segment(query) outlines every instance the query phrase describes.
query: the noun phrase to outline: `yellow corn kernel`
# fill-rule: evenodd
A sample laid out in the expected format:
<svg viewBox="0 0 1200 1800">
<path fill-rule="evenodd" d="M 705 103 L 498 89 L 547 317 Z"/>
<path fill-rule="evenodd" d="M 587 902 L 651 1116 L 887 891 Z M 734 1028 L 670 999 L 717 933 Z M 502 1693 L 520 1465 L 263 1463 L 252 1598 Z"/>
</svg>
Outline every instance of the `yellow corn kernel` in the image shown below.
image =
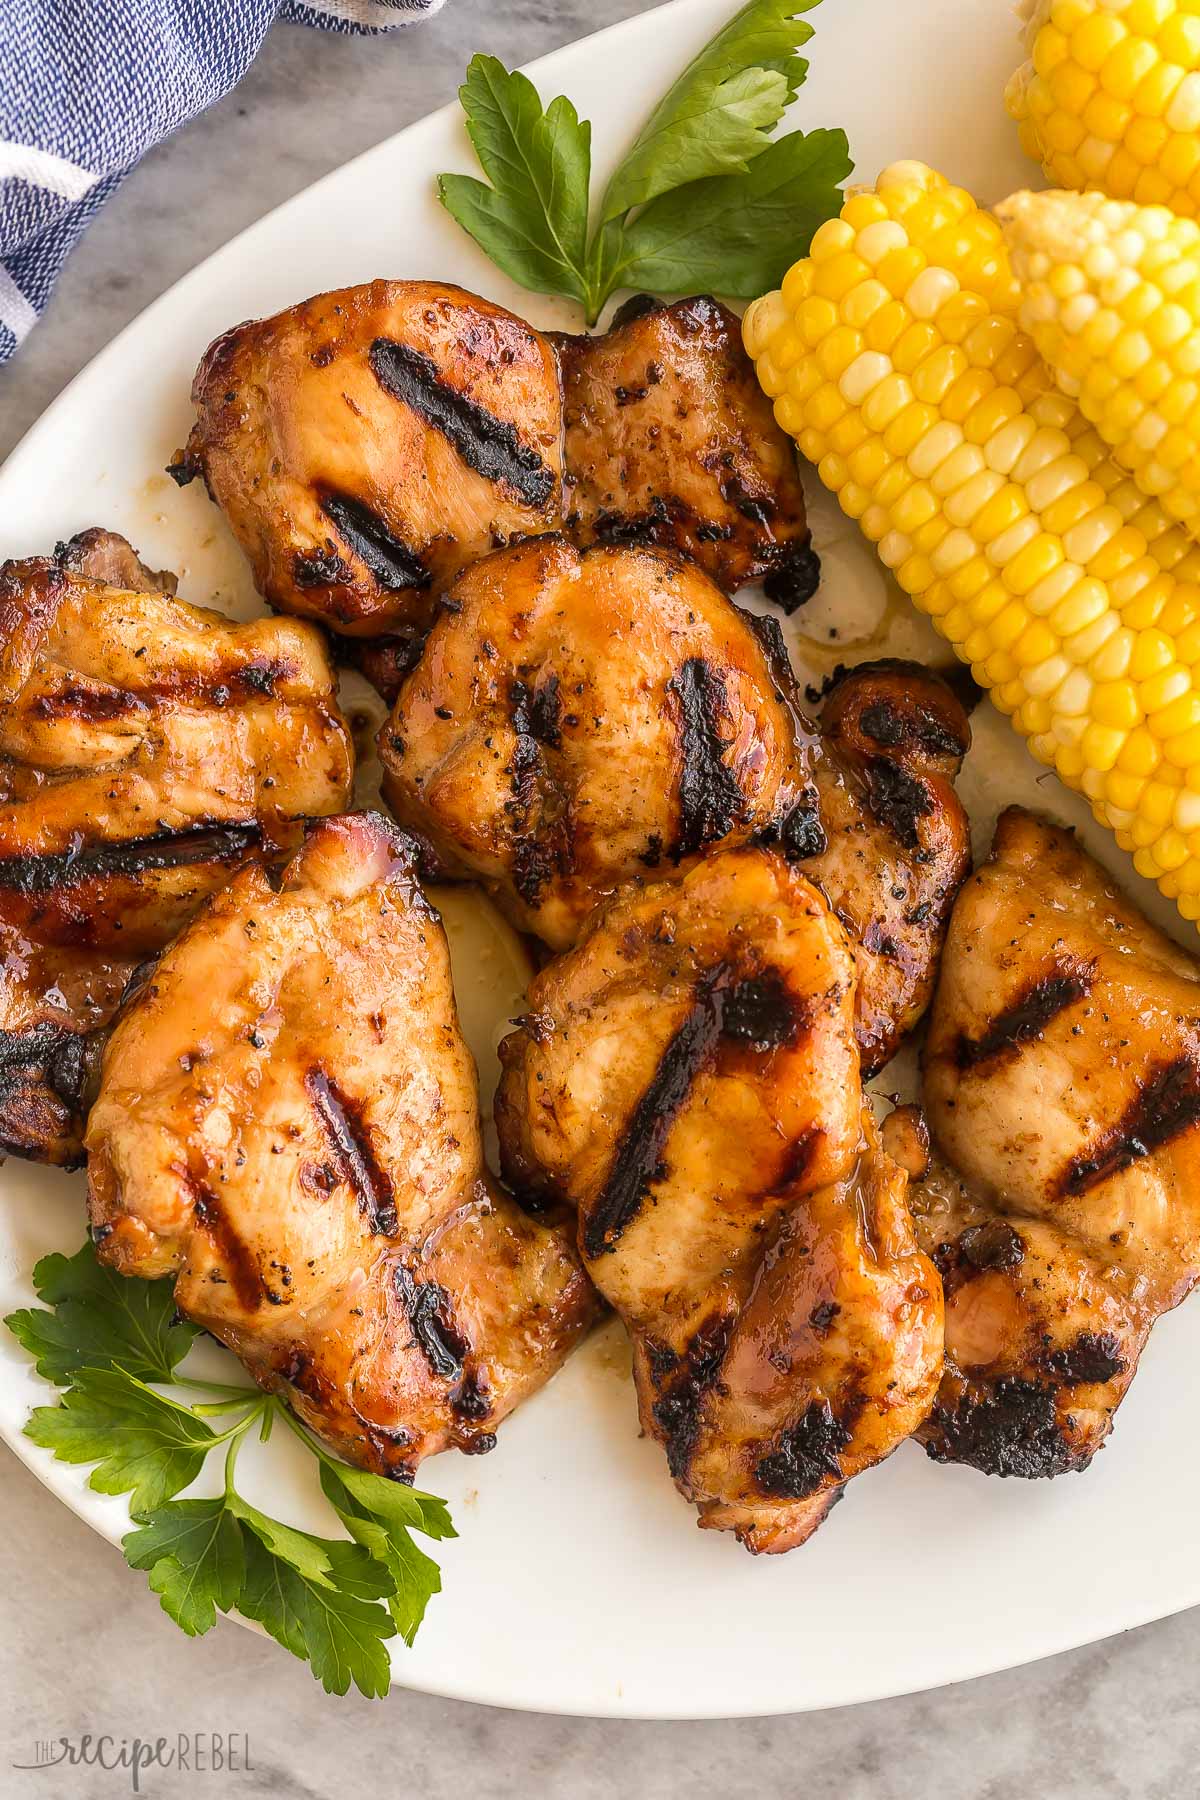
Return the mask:
<svg viewBox="0 0 1200 1800">
<path fill-rule="evenodd" d="M 996 223 L 931 170 L 909 162 L 885 172 L 873 193 L 856 197 L 773 294 L 753 303 L 744 322 L 745 343 L 770 393 L 783 370 L 798 417 L 786 424 L 849 516 L 859 519 L 888 567 L 1025 737 L 1034 756 L 1080 793 L 1166 893 L 1200 899 L 1200 550 L 1171 511 L 1166 468 L 1180 488 L 1192 478 L 1186 446 L 1200 427 L 1200 354 L 1189 373 L 1179 353 L 1200 339 L 1200 229 L 1195 251 L 1176 241 L 1179 224 L 1160 214 L 1127 240 L 1123 213 L 1083 255 L 1053 258 L 1037 246 L 1024 298 Z M 1087 350 L 1097 367 L 1103 349 L 1109 379 L 1090 414 L 1058 386 L 1017 316 L 1024 303 L 1035 334 L 1063 316 L 1079 334 L 1106 308 L 1114 317 Z M 1110 455 L 1104 435 L 1117 419 L 1142 445 L 1154 479 L 1143 483 Z M 868 342 L 860 323 L 878 298 L 869 281 L 887 286 L 887 330 Z M 1079 22 L 1097 14 L 1087 0 L 1054 0 L 1055 10 L 1075 4 Z M 1170 399 L 1175 414 L 1160 432 L 1152 410 Z M 844 270 L 873 271 L 834 294 Z M 1139 283 L 1160 286 L 1163 302 L 1151 304 Z M 1095 60 L 1106 32 L 1098 28 L 1086 55 Z M 1109 5 L 1105 14 L 1128 25 L 1127 10 Z M 812 295 L 823 295 L 833 312 L 813 310 Z M 906 286 L 881 272 L 907 271 Z"/>
<path fill-rule="evenodd" d="M 1014 75 L 1005 94 L 1008 111 L 1017 124 L 1022 146 L 1056 186 L 1068 189 L 1099 189 L 1111 196 L 1164 205 L 1183 218 L 1200 214 L 1200 194 L 1194 191 L 1200 158 L 1193 158 L 1200 121 L 1200 17 L 1194 0 L 1077 0 L 1030 0 L 1026 7 L 1025 62 Z"/>
</svg>

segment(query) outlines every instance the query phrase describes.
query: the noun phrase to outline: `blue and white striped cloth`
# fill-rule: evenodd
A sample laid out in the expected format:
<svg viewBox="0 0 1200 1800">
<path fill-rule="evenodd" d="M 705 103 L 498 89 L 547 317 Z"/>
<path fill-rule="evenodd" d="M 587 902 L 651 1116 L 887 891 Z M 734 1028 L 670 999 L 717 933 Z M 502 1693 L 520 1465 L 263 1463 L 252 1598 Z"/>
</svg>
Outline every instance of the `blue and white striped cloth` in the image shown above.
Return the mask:
<svg viewBox="0 0 1200 1800">
<path fill-rule="evenodd" d="M 63 263 L 90 219 L 147 149 L 230 90 L 243 76 L 276 18 L 342 32 L 369 33 L 390 30 L 436 10 L 442 0 L 0 0 L 0 364 L 7 360 L 44 309 Z"/>
</svg>

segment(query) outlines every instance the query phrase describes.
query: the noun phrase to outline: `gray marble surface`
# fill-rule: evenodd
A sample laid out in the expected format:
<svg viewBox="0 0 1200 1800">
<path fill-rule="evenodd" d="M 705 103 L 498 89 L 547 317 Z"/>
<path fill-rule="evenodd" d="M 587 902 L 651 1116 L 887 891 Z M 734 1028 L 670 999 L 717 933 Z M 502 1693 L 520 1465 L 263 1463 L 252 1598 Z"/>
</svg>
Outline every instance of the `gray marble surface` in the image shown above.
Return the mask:
<svg viewBox="0 0 1200 1800">
<path fill-rule="evenodd" d="M 21 1772 L 39 1738 L 105 1731 L 118 1737 L 194 1731 L 247 1734 L 252 1768 L 237 1775 L 148 1776 L 142 1790 L 154 1795 L 334 1796 L 405 1789 L 432 1800 L 523 1800 L 532 1795 L 581 1800 L 763 1794 L 894 1800 L 939 1794 L 981 1800 L 1162 1800 L 1200 1794 L 1200 1611 L 1019 1671 L 922 1696 L 816 1716 L 695 1725 L 578 1721 L 502 1712 L 396 1692 L 386 1704 L 329 1700 L 282 1651 L 226 1622 L 197 1643 L 185 1641 L 117 1554 L 50 1497 L 12 1456 L 0 1451 L 0 1794 L 90 1800 L 129 1792 L 127 1775 L 91 1770 Z M 643 0 L 451 0 L 443 14 L 410 34 L 387 42 L 315 37 L 299 28 L 277 27 L 241 90 L 150 156 L 100 217 L 71 262 L 47 317 L 0 378 L 0 457 L 75 373 L 155 296 L 233 233 L 334 166 L 451 97 L 470 51 L 482 48 L 518 62 L 642 8 Z M 946 1583 L 955 1581 L 953 1544 L 946 1545 Z"/>
</svg>

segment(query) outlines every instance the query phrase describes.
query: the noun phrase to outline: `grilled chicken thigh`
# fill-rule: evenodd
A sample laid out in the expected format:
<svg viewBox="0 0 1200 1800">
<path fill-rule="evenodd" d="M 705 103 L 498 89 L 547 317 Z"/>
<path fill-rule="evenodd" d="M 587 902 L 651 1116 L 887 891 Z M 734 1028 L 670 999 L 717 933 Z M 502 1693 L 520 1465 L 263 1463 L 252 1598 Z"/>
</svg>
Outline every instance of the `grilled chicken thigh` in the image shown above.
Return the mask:
<svg viewBox="0 0 1200 1800">
<path fill-rule="evenodd" d="M 425 842 L 443 873 L 480 879 L 516 923 L 558 950 L 574 942 L 593 906 L 635 875 L 690 864 L 719 843 L 739 842 L 768 829 L 805 848 L 815 825 L 815 794 L 798 723 L 754 626 L 693 565 L 649 549 L 597 548 L 581 554 L 560 537 L 546 537 L 488 558 L 462 575 L 380 737 L 385 796 L 399 819 Z"/>
<path fill-rule="evenodd" d="M 946 1376 L 926 1433 L 931 1454 L 1004 1475 L 1044 1476 L 1085 1467 L 1105 1439 L 1154 1320 L 1185 1297 L 1200 1271 L 1200 964 L 1148 924 L 1066 832 L 1013 808 L 999 822 L 991 859 L 964 888 L 952 917 L 925 1054 L 925 1094 L 930 1125 L 943 1159 L 912 1192 L 919 1236 L 942 1270 L 946 1286 Z"/>
<path fill-rule="evenodd" d="M 801 863 L 805 874 L 819 885 L 854 941 L 857 965 L 856 1028 L 866 1077 L 883 1067 L 929 1006 L 950 911 L 970 865 L 970 825 L 953 785 L 970 743 L 970 727 L 962 705 L 941 678 L 913 663 L 885 661 L 854 666 L 837 679 L 821 707 L 815 773 L 824 848 Z"/>
<path fill-rule="evenodd" d="M 777 842 L 824 890 L 857 943 L 859 1036 L 868 1066 L 881 1066 L 926 1007 L 948 911 L 968 865 L 968 827 L 952 784 L 970 738 L 966 716 L 945 684 L 911 664 L 868 665 L 845 674 L 825 701 L 821 733 L 801 714 L 779 627 L 734 608 L 695 567 L 656 551 L 600 547 L 580 554 L 562 540 L 548 537 L 490 557 L 461 576 L 380 737 L 385 796 L 399 819 L 420 837 L 441 874 L 481 879 L 514 921 L 558 951 L 576 940 L 594 906 L 625 884 L 689 866 L 712 849 L 758 838 Z"/>
<path fill-rule="evenodd" d="M 312 627 L 267 619 L 244 625 L 176 601 L 113 533 L 86 533 L 51 558 L 7 563 L 0 570 L 0 1145 L 13 1152 L 64 1164 L 77 1161 L 90 1035 L 104 1027 L 135 964 L 164 946 L 197 904 L 246 859 L 294 838 L 299 818 L 336 811 L 348 798 L 353 760 L 323 645 Z"/>
<path fill-rule="evenodd" d="M 182 481 L 200 473 L 250 559 L 258 589 L 275 608 L 316 617 L 336 632 L 364 637 L 427 624 L 437 593 L 467 564 L 511 538 L 552 528 L 561 516 L 562 400 L 555 354 L 545 337 L 502 308 L 447 283 L 378 281 L 313 298 L 268 319 L 241 324 L 214 342 L 201 362 L 192 390 L 199 417 L 174 473 Z"/>
<path fill-rule="evenodd" d="M 917 1249 L 904 1201 L 905 1174 L 883 1154 L 862 1095 L 854 1030 L 854 962 L 847 936 L 817 889 L 776 851 L 746 848 L 716 854 L 679 879 L 628 892 L 601 912 L 580 944 L 534 978 L 526 1018 L 504 1044 L 496 1113 L 506 1176 L 533 1206 L 570 1202 L 578 1209 L 580 1247 L 591 1277 L 631 1330 L 642 1427 L 664 1445 L 672 1475 L 709 1528 L 733 1530 L 752 1551 L 783 1551 L 807 1539 L 853 1475 L 881 1459 L 922 1421 L 933 1401 L 941 1368 L 941 1288 L 935 1271 Z"/>
<path fill-rule="evenodd" d="M 168 951 L 113 1028 L 87 1133 L 90 1218 L 99 1258 L 128 1276 L 174 1276 L 179 1308 L 236 1352 L 262 1387 L 283 1393 L 302 1419 L 350 1461 L 407 1478 L 423 1457 L 453 1444 L 471 1453 L 491 1449 L 497 1423 L 553 1373 L 594 1316 L 595 1300 L 566 1234 L 527 1217 L 484 1175 L 474 1066 L 458 1027 L 444 930 L 416 883 L 408 842 L 377 814 L 352 814 L 315 824 L 278 880 L 250 865 L 211 900 Z"/>
<path fill-rule="evenodd" d="M 664 306 L 642 295 L 619 310 L 609 331 L 599 336 L 557 336 L 566 411 L 566 530 L 577 543 L 654 545 L 688 554 L 728 593 L 764 576 L 768 594 L 790 611 L 813 595 L 820 566 L 812 548 L 794 448 L 778 425 L 743 348 L 739 320 L 724 307 L 702 295 Z"/>
</svg>

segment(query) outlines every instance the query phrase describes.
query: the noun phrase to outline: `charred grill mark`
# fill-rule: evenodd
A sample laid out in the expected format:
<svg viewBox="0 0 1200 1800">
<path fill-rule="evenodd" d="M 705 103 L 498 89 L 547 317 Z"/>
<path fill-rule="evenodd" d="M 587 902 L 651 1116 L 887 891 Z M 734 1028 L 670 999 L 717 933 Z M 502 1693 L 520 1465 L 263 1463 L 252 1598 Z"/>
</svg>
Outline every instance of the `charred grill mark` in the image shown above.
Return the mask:
<svg viewBox="0 0 1200 1800">
<path fill-rule="evenodd" d="M 1121 1347 L 1117 1338 L 1111 1333 L 1100 1334 L 1084 1331 L 1069 1345 L 1052 1353 L 1045 1361 L 1046 1369 L 1068 1386 L 1104 1383 L 1125 1372 L 1128 1365 L 1120 1353 Z"/>
<path fill-rule="evenodd" d="M 104 723 L 143 709 L 140 697 L 111 688 L 93 688 L 69 682 L 54 693 L 41 695 L 31 709 L 33 716 L 42 719 L 56 719 L 71 718 L 90 723 Z"/>
<path fill-rule="evenodd" d="M 986 1388 L 968 1388 L 952 1400 L 940 1398 L 931 1415 L 927 1454 L 935 1461 L 967 1464 L 991 1475 L 1029 1479 L 1045 1479 L 1088 1467 L 1092 1451 L 1073 1448 L 1059 1424 L 1055 1388 L 1039 1382 L 1009 1376 Z"/>
<path fill-rule="evenodd" d="M 88 1043 L 86 1037 L 49 1021 L 17 1031 L 0 1031 L 0 1149 L 73 1168 L 84 1159 L 76 1141 L 83 1124 L 83 1095 L 88 1073 Z"/>
<path fill-rule="evenodd" d="M 1058 1182 L 1060 1196 L 1079 1195 L 1164 1146 L 1200 1121 L 1200 1069 L 1184 1056 L 1148 1074 L 1120 1120 L 1084 1152 L 1071 1159 Z"/>
<path fill-rule="evenodd" d="M 779 825 L 770 832 L 762 834 L 764 842 L 777 842 L 788 861 L 801 861 L 824 854 L 828 847 L 828 839 L 820 816 L 819 803 L 815 790 L 809 790 L 790 810 Z"/>
<path fill-rule="evenodd" d="M 920 849 L 919 821 L 934 811 L 933 801 L 924 783 L 888 757 L 869 757 L 866 766 L 867 798 L 870 811 L 879 824 L 889 831 L 906 850 Z"/>
<path fill-rule="evenodd" d="M 567 817 L 547 817 L 539 804 L 541 779 L 546 772 L 541 745 L 553 748 L 560 742 L 560 706 L 558 677 L 552 676 L 536 690 L 519 679 L 510 684 L 510 698 L 515 739 L 510 771 L 512 799 L 505 803 L 505 811 L 511 821 L 513 836 L 513 878 L 516 891 L 528 906 L 536 905 L 546 884 L 572 866 L 572 840 Z"/>
<path fill-rule="evenodd" d="M 558 747 L 561 742 L 561 705 L 559 676 L 552 674 L 539 686 L 531 688 L 522 680 L 513 680 L 510 691 L 510 697 L 514 730 L 520 735 L 529 737 L 552 748 Z"/>
<path fill-rule="evenodd" d="M 725 1037 L 750 1043 L 756 1051 L 763 1052 L 794 1045 L 804 1020 L 803 1014 L 778 971 L 772 969 L 740 982 L 725 994 L 722 1009 L 721 1031 Z"/>
<path fill-rule="evenodd" d="M 0 857 L 0 888 L 25 896 L 45 894 L 100 879 L 137 876 L 147 872 L 234 861 L 262 842 L 262 830 L 256 821 L 222 825 L 202 824 L 145 837 L 89 845 L 81 832 L 73 836 L 69 850 L 56 853 Z"/>
<path fill-rule="evenodd" d="M 360 1210 L 373 1233 L 388 1236 L 395 1235 L 398 1229 L 398 1217 L 393 1186 L 390 1177 L 379 1161 L 360 1106 L 342 1091 L 324 1071 L 314 1067 L 304 1076 L 304 1086 L 342 1178 L 355 1194 Z"/>
<path fill-rule="evenodd" d="M 810 1497 L 828 1483 L 840 1481 L 844 1476 L 838 1456 L 850 1445 L 852 1433 L 835 1414 L 828 1400 L 811 1402 L 798 1421 L 780 1434 L 777 1448 L 760 1459 L 755 1466 L 755 1477 L 762 1492 L 771 1497 L 794 1500 Z"/>
<path fill-rule="evenodd" d="M 416 1341 L 434 1374 L 446 1382 L 459 1382 L 463 1379 L 464 1365 L 470 1346 L 455 1324 L 450 1299 L 445 1289 L 435 1281 L 418 1282 L 407 1267 L 399 1265 L 395 1273 L 395 1289 Z"/>
<path fill-rule="evenodd" d="M 1042 1039 L 1046 1028 L 1058 1015 L 1089 995 L 1095 976 L 1095 962 L 1073 966 L 1059 965 L 1033 979 L 1013 1002 L 994 1018 L 977 1037 L 960 1036 L 956 1052 L 957 1066 L 963 1070 L 975 1069 L 987 1062 L 1014 1054 L 1024 1045 Z"/>
<path fill-rule="evenodd" d="M 329 541 L 324 547 L 299 551 L 293 556 L 292 573 L 296 585 L 302 589 L 348 583 L 353 580 L 353 569 Z M 367 557 L 359 549 L 359 554 L 372 566 Z M 372 567 L 372 573 L 378 572 Z"/>
<path fill-rule="evenodd" d="M 432 358 L 408 345 L 380 337 L 372 343 L 369 358 L 372 371 L 382 387 L 440 433 L 469 467 L 488 481 L 501 483 L 531 508 L 547 506 L 555 491 L 556 477 L 536 451 L 522 442 L 512 424 L 487 410 L 444 380 Z"/>
<path fill-rule="evenodd" d="M 956 734 L 929 708 L 918 705 L 906 714 L 893 700 L 885 697 L 864 708 L 859 717 L 859 727 L 864 735 L 882 748 L 889 749 L 913 746 L 930 756 L 961 759 L 967 748 L 960 735 Z"/>
<path fill-rule="evenodd" d="M 33 1083 L 44 1084 L 71 1110 L 77 1110 L 81 1103 L 86 1074 L 86 1037 L 50 1021 L 17 1031 L 0 1031 L 0 1111 L 8 1105 L 14 1093 Z"/>
<path fill-rule="evenodd" d="M 672 545 L 678 540 L 677 528 L 685 512 L 676 500 L 669 502 L 661 496 L 653 496 L 643 512 L 623 512 L 613 509 L 600 509 L 591 521 L 591 529 L 598 543 L 612 547 L 619 546 L 634 547 Z"/>
<path fill-rule="evenodd" d="M 727 967 L 719 965 L 698 979 L 691 1007 L 667 1045 L 657 1069 L 634 1110 L 627 1129 L 616 1148 L 603 1189 L 583 1222 L 582 1244 L 587 1258 L 613 1252 L 623 1233 L 636 1218 L 647 1195 L 664 1173 L 661 1151 L 698 1075 L 711 1060 L 722 1037 L 749 1044 L 756 1052 L 768 1052 L 794 1044 L 806 1020 L 779 974 L 770 969 L 734 982 Z"/>
<path fill-rule="evenodd" d="M 698 1432 L 702 1402 L 719 1375 L 733 1327 L 733 1318 L 716 1313 L 693 1334 L 681 1358 L 664 1346 L 650 1346 L 651 1371 L 661 1395 L 653 1407 L 653 1415 L 660 1432 L 672 1478 L 684 1481 Z"/>
<path fill-rule="evenodd" d="M 726 689 L 722 675 L 701 658 L 688 658 L 666 687 L 679 707 L 679 732 L 682 769 L 679 786 L 679 827 L 672 855 L 676 862 L 723 838 L 744 818 L 746 801 L 734 775 L 723 759 L 726 745 L 721 728 L 729 716 Z"/>
<path fill-rule="evenodd" d="M 240 1306 L 247 1312 L 258 1311 L 265 1297 L 265 1288 L 257 1259 L 251 1249 L 237 1233 L 225 1212 L 217 1194 L 196 1176 L 189 1174 L 184 1177 L 193 1199 L 193 1217 L 208 1239 Z"/>
<path fill-rule="evenodd" d="M 592 1259 L 613 1251 L 625 1230 L 637 1216 L 645 1198 L 662 1173 L 661 1154 L 675 1119 L 688 1097 L 692 1084 L 716 1048 L 721 1028 L 721 1011 L 717 1002 L 718 982 L 726 978 L 726 971 L 720 968 L 700 980 L 689 1011 L 668 1044 L 653 1077 L 634 1110 L 628 1128 L 618 1144 L 603 1189 L 583 1222 L 583 1252 Z"/>
<path fill-rule="evenodd" d="M 320 500 L 321 510 L 334 526 L 341 538 L 359 557 L 373 576 L 382 586 L 397 589 L 427 587 L 431 580 L 431 573 L 415 550 L 395 535 L 379 515 L 360 501 L 337 493 L 325 493 Z M 309 585 L 315 585 L 315 574 Z"/>
</svg>

